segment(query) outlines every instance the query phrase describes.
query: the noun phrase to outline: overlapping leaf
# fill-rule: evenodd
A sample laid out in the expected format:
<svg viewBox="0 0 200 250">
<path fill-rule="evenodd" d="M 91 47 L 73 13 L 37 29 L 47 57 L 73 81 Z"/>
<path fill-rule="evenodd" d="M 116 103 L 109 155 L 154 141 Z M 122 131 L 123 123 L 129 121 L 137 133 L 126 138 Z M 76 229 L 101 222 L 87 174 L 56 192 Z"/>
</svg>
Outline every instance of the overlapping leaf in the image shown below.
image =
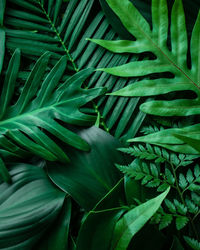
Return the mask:
<svg viewBox="0 0 200 250">
<path fill-rule="evenodd" d="M 176 91 L 191 91 L 195 93 L 196 97 L 192 99 L 186 98 L 170 100 L 156 100 L 144 103 L 140 108 L 143 112 L 154 115 L 163 116 L 181 116 L 200 115 L 200 93 L 199 63 L 200 53 L 199 49 L 200 39 L 200 13 L 198 16 L 192 32 L 190 51 L 191 58 L 187 56 L 188 48 L 188 43 L 184 12 L 181 0 L 175 0 L 172 10 L 171 16 L 170 37 L 170 45 L 167 44 L 168 36 L 168 10 L 166 0 L 159 1 L 155 0 L 152 1 L 152 30 L 149 24 L 130 1 L 110 0 L 106 1 L 120 19 L 123 24 L 126 28 L 136 39 L 135 41 L 128 40 L 106 41 L 95 39 L 91 40 L 113 52 L 122 53 L 126 52 L 131 53 L 151 52 L 155 55 L 155 59 L 133 62 L 112 68 L 105 68 L 101 70 L 114 75 L 123 77 L 154 76 L 148 80 L 141 80 L 122 89 L 111 94 L 125 96 L 152 96 L 165 94 Z M 172 135 L 170 141 L 169 145 L 166 145 L 165 138 L 160 136 L 161 131 L 154 135 L 159 141 L 154 144 L 165 146 L 173 150 L 174 144 L 179 144 L 183 147 L 183 143 Z M 198 127 L 192 126 L 186 129 L 189 137 L 196 138 L 200 136 Z M 144 137 L 134 139 L 130 141 L 144 141 L 153 143 L 147 135 Z M 172 134 L 174 132 L 182 134 L 181 130 L 171 131 L 165 131 L 166 134 Z M 169 77 L 163 76 L 163 74 L 158 76 L 154 73 L 168 73 Z M 188 150 L 184 153 L 190 153 L 194 151 L 190 146 Z M 191 59 L 191 68 L 187 65 L 190 59 Z M 173 76 L 172 78 L 169 74 L 169 71 Z"/>
<path fill-rule="evenodd" d="M 17 48 L 21 48 L 23 55 L 32 58 L 36 58 L 47 50 L 52 52 L 52 57 L 51 62 L 55 63 L 55 59 L 59 58 L 63 55 L 66 55 L 68 60 L 67 68 L 77 73 L 80 69 L 90 67 L 111 67 L 125 63 L 130 60 L 128 55 L 114 55 L 95 45 L 85 39 L 89 37 L 107 39 L 112 39 L 117 36 L 110 26 L 101 10 L 98 1 L 90 0 L 83 0 L 79 1 L 75 0 L 66 2 L 49 0 L 43 1 L 39 0 L 35 1 L 17 1 L 9 0 L 7 3 L 5 29 L 7 38 L 6 47 L 10 50 Z M 140 98 L 107 97 L 96 102 L 96 110 L 91 110 L 91 112 L 99 112 L 100 121 L 105 130 L 109 131 L 117 137 L 130 138 L 134 136 L 140 127 L 145 116 L 143 112 L 138 112 L 137 107 Z M 87 86 L 94 87 L 106 86 L 111 92 L 128 85 L 131 81 L 122 79 L 100 72 L 96 72 L 88 81 Z M 27 75 L 26 70 L 19 75 L 26 79 Z M 133 115 L 130 110 L 135 111 Z"/>
<path fill-rule="evenodd" d="M 22 91 L 19 97 L 15 103 L 11 103 L 15 87 L 20 61 L 20 51 L 16 50 L 11 59 L 8 68 L 5 78 L 0 103 L 1 108 L 0 115 L 0 150 L 1 156 L 5 157 L 9 155 L 20 157 L 26 155 L 28 151 L 40 156 L 47 160 L 52 161 L 57 160 L 64 161 L 68 161 L 68 157 L 50 136 L 50 134 L 68 144 L 80 150 L 89 150 L 89 146 L 86 142 L 73 132 L 61 125 L 59 121 L 69 124 L 82 126 L 94 123 L 96 117 L 79 112 L 79 108 L 84 104 L 105 92 L 105 89 L 100 88 L 84 90 L 81 86 L 83 82 L 93 71 L 93 69 L 84 70 L 67 79 L 62 85 L 58 83 L 65 69 L 67 60 L 65 56 L 61 58 L 51 71 L 45 77 L 42 82 L 50 55 L 48 52 L 39 58 L 26 81 Z"/>
<path fill-rule="evenodd" d="M 154 214 L 157 211 L 165 197 L 166 197 L 169 191 L 169 187 L 166 191 L 154 198 L 149 200 L 146 202 L 132 209 L 123 215 L 121 219 L 116 223 L 115 231 L 114 232 L 112 245 L 111 249 L 121 250 L 122 249 L 127 249 L 128 246 L 132 238 L 144 225 Z"/>
<path fill-rule="evenodd" d="M 94 126 L 90 128 L 84 130 L 78 133 L 91 147 L 90 152 L 81 152 L 77 150 L 71 148 L 69 151 L 71 161 L 66 167 L 60 164 L 48 164 L 48 172 L 49 176 L 55 184 L 67 193 L 82 207 L 87 211 L 93 208 L 99 200 L 111 190 L 116 184 L 122 176 L 116 168 L 114 164 L 117 162 L 119 163 L 126 164 L 126 160 L 122 154 L 115 149 L 121 146 L 118 140 L 101 129 Z"/>
<path fill-rule="evenodd" d="M 52 224 L 58 215 L 64 201 L 65 195 L 64 193 L 55 188 L 47 177 L 43 169 L 36 166 L 25 164 L 19 164 L 14 166 L 13 165 L 9 172 L 12 179 L 12 184 L 8 184 L 0 182 L 0 190 L 1 194 L 0 203 L 0 218 L 1 222 L 0 227 L 0 249 L 14 250 L 21 249 L 32 249 L 32 247 L 41 237 Z"/>
</svg>

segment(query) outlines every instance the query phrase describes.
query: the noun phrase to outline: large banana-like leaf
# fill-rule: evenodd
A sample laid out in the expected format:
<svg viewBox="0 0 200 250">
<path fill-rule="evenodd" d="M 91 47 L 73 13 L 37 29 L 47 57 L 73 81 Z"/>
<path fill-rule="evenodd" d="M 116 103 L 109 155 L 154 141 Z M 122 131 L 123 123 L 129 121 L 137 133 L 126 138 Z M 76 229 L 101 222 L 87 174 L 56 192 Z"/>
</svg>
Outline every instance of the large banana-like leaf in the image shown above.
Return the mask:
<svg viewBox="0 0 200 250">
<path fill-rule="evenodd" d="M 41 237 L 53 223 L 57 217 L 63 205 L 65 194 L 56 188 L 50 181 L 42 168 L 27 164 L 19 164 L 11 167 L 10 173 L 12 180 L 12 185 L 0 182 L 0 191 L 1 195 L 0 200 L 0 249 L 14 250 L 23 249 L 32 249 L 32 247 Z"/>
<path fill-rule="evenodd" d="M 47 160 L 52 161 L 57 160 L 64 161 L 68 161 L 68 156 L 63 151 L 55 142 L 50 135 L 55 137 L 75 148 L 86 151 L 90 148 L 86 142 L 69 129 L 60 124 L 59 120 L 70 125 L 77 125 L 81 126 L 94 124 L 96 117 L 79 112 L 79 108 L 96 97 L 105 92 L 105 89 L 100 88 L 92 89 L 81 89 L 82 82 L 93 72 L 93 69 L 88 69 L 81 71 L 69 78 L 63 83 L 59 85 L 59 81 L 62 76 L 66 66 L 67 60 L 64 55 L 42 81 L 48 62 L 50 55 L 49 51 L 39 58 L 26 81 L 20 96 L 14 104 L 11 102 L 15 88 L 16 80 L 20 64 L 20 52 L 17 48 L 10 61 L 5 78 L 0 103 L 0 152 L 2 157 L 9 155 L 23 157 L 28 151 L 40 156 Z"/>
<path fill-rule="evenodd" d="M 122 89 L 111 94 L 113 95 L 126 96 L 153 96 L 165 94 L 176 91 L 191 91 L 195 93 L 196 97 L 192 99 L 187 98 L 170 100 L 156 100 L 143 103 L 140 107 L 141 111 L 149 114 L 161 116 L 187 116 L 200 114 L 200 84 L 199 71 L 200 65 L 199 61 L 200 55 L 199 47 L 200 41 L 200 13 L 198 16 L 192 32 L 190 44 L 190 56 L 187 57 L 188 49 L 188 41 L 183 6 L 181 0 L 175 0 L 173 6 L 171 16 L 170 37 L 170 44 L 167 44 L 168 38 L 168 9 L 166 0 L 161 1 L 157 0 L 152 0 L 152 30 L 149 24 L 129 0 L 122 1 L 118 0 L 107 0 L 107 2 L 120 19 L 125 27 L 136 39 L 135 41 L 128 40 L 106 41 L 96 39 L 92 39 L 92 41 L 113 52 L 122 53 L 135 53 L 150 52 L 154 54 L 155 59 L 132 62 L 117 67 L 101 69 L 104 71 L 117 76 L 126 77 L 130 77 L 153 76 L 149 79 L 141 80 Z M 196 127 L 192 127 L 187 129 L 189 136 L 195 137 L 200 135 L 199 130 L 195 130 Z M 171 144 L 177 144 L 177 138 L 171 135 L 171 140 L 167 147 L 172 149 Z M 165 145 L 164 138 L 159 137 L 159 145 Z M 164 76 L 159 73 L 168 73 L 168 77 Z M 152 142 L 145 137 L 141 140 Z M 184 153 L 191 153 L 191 148 Z M 138 141 L 141 139 L 137 138 L 131 141 Z M 191 59 L 191 69 L 188 65 Z M 179 139 L 179 144 L 184 144 Z M 180 132 L 176 130 L 176 134 Z"/>
<path fill-rule="evenodd" d="M 112 39 L 117 37 L 115 32 L 111 28 L 100 8 L 98 1 L 90 0 L 83 0 L 79 1 L 75 0 L 65 2 L 61 1 L 43 0 L 18 1 L 8 0 L 7 4 L 5 22 L 6 30 L 6 47 L 10 50 L 20 48 L 25 56 L 32 58 L 38 57 L 47 50 L 52 52 L 53 61 L 63 55 L 67 56 L 68 62 L 67 67 L 74 72 L 84 68 L 93 67 L 111 67 L 125 63 L 130 60 L 128 55 L 114 55 L 85 39 L 89 37 L 107 39 Z M 90 112 L 98 113 L 101 118 L 101 125 L 106 130 L 117 137 L 132 138 L 140 127 L 145 115 L 141 112 L 138 113 L 137 106 L 139 98 L 108 97 L 108 96 L 101 99 L 93 105 L 94 109 Z M 87 86 L 94 87 L 106 86 L 110 92 L 128 85 L 130 81 L 126 79 L 118 78 L 101 72 L 97 72 L 88 81 Z M 23 77 L 26 78 L 28 72 L 21 72 Z M 138 58 L 134 56 L 135 60 Z"/>
</svg>

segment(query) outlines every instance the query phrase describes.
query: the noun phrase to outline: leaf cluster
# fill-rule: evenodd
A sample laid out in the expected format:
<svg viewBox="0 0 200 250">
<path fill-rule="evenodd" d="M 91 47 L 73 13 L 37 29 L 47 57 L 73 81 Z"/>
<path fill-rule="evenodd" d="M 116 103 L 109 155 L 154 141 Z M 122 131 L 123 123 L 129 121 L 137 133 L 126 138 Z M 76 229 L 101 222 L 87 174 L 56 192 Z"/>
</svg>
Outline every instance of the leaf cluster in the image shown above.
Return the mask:
<svg viewBox="0 0 200 250">
<path fill-rule="evenodd" d="M 152 0 L 152 28 L 148 1 L 133 1 L 137 8 L 128 0 L 0 0 L 0 114 L 0 249 L 74 250 L 147 249 L 176 249 L 199 249 L 200 169 L 198 162 L 200 150 L 199 145 L 199 125 L 198 121 L 199 89 L 198 69 L 199 15 L 194 26 L 189 22 L 189 30 L 187 34 L 182 0 L 167 1 Z M 169 22 L 168 8 L 173 5 Z M 191 48 L 188 49 L 187 38 L 190 39 Z M 180 116 L 188 116 L 187 123 Z M 152 120 L 147 114 L 156 115 Z M 143 103 L 146 96 L 152 96 Z M 192 6 L 198 6 L 194 0 Z M 189 10 L 187 3 L 184 7 Z M 112 94 L 105 95 L 106 91 Z M 190 99 L 188 93 L 192 94 Z"/>
</svg>

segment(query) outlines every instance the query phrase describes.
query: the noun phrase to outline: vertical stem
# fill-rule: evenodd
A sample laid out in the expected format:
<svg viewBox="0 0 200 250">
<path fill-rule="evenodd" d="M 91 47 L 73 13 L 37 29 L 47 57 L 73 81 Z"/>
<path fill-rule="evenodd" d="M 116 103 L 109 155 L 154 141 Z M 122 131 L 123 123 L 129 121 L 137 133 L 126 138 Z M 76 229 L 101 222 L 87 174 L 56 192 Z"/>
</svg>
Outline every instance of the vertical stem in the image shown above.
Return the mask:
<svg viewBox="0 0 200 250">
<path fill-rule="evenodd" d="M 173 164 L 171 163 L 170 163 L 173 173 L 175 180 L 176 188 L 181 200 L 185 207 L 186 205 L 185 201 L 184 199 L 183 194 L 180 189 L 177 177 L 175 168 Z M 195 227 L 194 223 L 191 217 L 189 216 L 188 216 L 191 226 L 197 239 L 199 238 L 198 235 L 198 234 Z"/>
</svg>

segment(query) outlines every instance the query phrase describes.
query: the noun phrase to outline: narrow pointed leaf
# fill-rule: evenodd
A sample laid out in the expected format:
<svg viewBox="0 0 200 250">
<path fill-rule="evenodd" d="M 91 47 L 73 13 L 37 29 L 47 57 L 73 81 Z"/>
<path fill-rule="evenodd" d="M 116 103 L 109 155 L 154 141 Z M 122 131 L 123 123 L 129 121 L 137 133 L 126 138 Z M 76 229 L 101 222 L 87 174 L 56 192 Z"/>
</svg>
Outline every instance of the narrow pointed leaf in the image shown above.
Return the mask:
<svg viewBox="0 0 200 250">
<path fill-rule="evenodd" d="M 144 225 L 154 214 L 156 212 L 167 195 L 169 191 L 169 187 L 167 190 L 160 195 L 155 198 L 151 199 L 144 203 L 132 209 L 128 212 L 117 222 L 113 237 L 112 248 L 113 249 L 126 249 L 133 236 L 141 229 Z"/>
</svg>

